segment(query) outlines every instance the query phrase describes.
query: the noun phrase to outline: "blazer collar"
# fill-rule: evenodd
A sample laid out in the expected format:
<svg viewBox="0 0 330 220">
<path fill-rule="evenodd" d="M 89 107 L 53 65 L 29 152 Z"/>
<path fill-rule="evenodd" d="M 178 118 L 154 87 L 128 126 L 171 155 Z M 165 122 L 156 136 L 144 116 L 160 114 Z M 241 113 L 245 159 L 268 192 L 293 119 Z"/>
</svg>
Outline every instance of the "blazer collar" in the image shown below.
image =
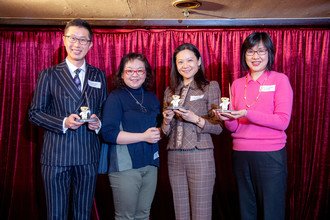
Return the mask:
<svg viewBox="0 0 330 220">
<path fill-rule="evenodd" d="M 63 87 L 67 94 L 71 96 L 74 100 L 78 101 L 80 100 L 82 96 L 82 92 L 77 89 L 69 70 L 67 65 L 65 61 L 56 66 L 55 71 L 55 76 L 57 79 L 59 83 L 59 85 Z"/>
<path fill-rule="evenodd" d="M 93 91 L 91 86 L 89 86 L 89 82 L 92 81 L 98 81 L 96 72 L 94 71 L 97 69 L 93 68 L 92 67 L 92 66 L 86 63 L 86 73 L 82 91 L 84 98 L 90 98 L 92 91 Z"/>
<path fill-rule="evenodd" d="M 60 87 L 61 85 L 66 92 L 66 93 L 74 99 L 77 103 L 76 108 L 78 112 L 81 105 L 86 105 L 86 97 L 90 99 L 92 92 L 93 91 L 91 85 L 90 87 L 88 81 L 99 81 L 98 77 L 97 76 L 97 69 L 86 63 L 86 73 L 82 92 L 77 89 L 69 70 L 67 65 L 65 61 L 56 66 L 55 71 L 55 76 L 58 80 Z M 92 108 L 92 105 L 88 107 Z"/>
<path fill-rule="evenodd" d="M 254 80 L 260 84 L 262 84 L 265 80 L 265 79 L 269 77 L 270 71 L 267 71 L 267 69 L 264 73 L 259 76 L 257 80 Z M 252 78 L 250 73 L 249 72 L 246 76 L 247 78 L 247 82 L 254 81 Z"/>
<path fill-rule="evenodd" d="M 189 89 L 195 90 L 198 89 L 197 85 L 195 81 L 192 81 L 191 83 L 186 86 L 188 87 L 189 85 Z M 176 92 L 180 92 L 183 87 L 185 87 L 183 81 L 182 81 L 178 87 L 177 86 Z"/>
</svg>

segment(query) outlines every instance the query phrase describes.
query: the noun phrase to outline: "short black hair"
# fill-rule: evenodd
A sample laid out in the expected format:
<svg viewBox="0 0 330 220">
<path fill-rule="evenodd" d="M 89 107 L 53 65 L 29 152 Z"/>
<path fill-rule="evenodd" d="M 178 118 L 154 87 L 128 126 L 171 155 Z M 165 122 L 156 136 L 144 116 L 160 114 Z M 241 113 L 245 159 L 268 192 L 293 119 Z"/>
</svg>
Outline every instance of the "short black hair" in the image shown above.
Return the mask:
<svg viewBox="0 0 330 220">
<path fill-rule="evenodd" d="M 126 85 L 123 79 L 122 80 L 122 75 L 124 72 L 125 65 L 130 61 L 137 60 L 135 59 L 142 61 L 144 64 L 146 72 L 146 77 L 145 81 L 142 85 L 143 88 L 150 91 L 153 85 L 153 78 L 151 66 L 148 61 L 144 54 L 136 53 L 131 52 L 133 53 L 129 53 L 122 57 L 122 58 L 119 65 L 118 70 L 116 74 L 115 81 L 115 86 L 118 87 L 125 87 Z"/>
<path fill-rule="evenodd" d="M 180 84 L 183 80 L 183 78 L 180 74 L 177 69 L 176 61 L 177 55 L 180 52 L 184 50 L 189 50 L 193 52 L 197 59 L 197 60 L 201 59 L 201 55 L 199 51 L 196 46 L 190 43 L 186 43 L 182 44 L 176 48 L 173 54 L 172 60 L 171 79 L 170 88 L 172 92 L 175 92 L 175 90 Z M 200 67 L 197 72 L 194 76 L 194 80 L 198 88 L 202 90 L 203 91 L 205 85 L 208 85 L 209 83 L 204 74 L 205 71 L 204 66 L 202 61 Z"/>
<path fill-rule="evenodd" d="M 86 21 L 82 19 L 79 18 L 71 20 L 69 22 L 68 21 L 64 30 L 64 33 L 66 33 L 67 29 L 72 26 L 75 26 L 84 28 L 88 30 L 89 34 L 90 41 L 91 39 L 92 41 L 93 34 L 90 24 Z"/>
<path fill-rule="evenodd" d="M 241 68 L 244 70 L 249 70 L 249 68 L 246 62 L 245 55 L 247 50 L 250 49 L 259 43 L 262 42 L 266 48 L 268 52 L 268 62 L 266 68 L 268 70 L 272 70 L 272 67 L 274 63 L 275 51 L 273 43 L 268 33 L 264 32 L 253 32 L 245 39 L 242 45 L 241 50 Z"/>
</svg>

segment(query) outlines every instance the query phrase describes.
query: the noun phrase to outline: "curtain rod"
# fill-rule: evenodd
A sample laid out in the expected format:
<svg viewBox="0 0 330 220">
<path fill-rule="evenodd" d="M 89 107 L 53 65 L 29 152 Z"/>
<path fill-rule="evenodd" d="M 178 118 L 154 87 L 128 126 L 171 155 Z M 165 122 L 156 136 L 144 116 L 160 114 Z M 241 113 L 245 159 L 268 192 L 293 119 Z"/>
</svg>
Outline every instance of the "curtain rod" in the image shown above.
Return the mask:
<svg viewBox="0 0 330 220">
<path fill-rule="evenodd" d="M 174 19 L 149 19 L 108 19 L 82 18 L 88 21 L 91 25 L 96 26 L 128 27 L 198 27 L 237 27 L 242 26 L 246 27 L 249 26 L 253 27 L 260 26 L 311 26 L 330 27 L 330 18 L 326 17 L 324 18 L 272 18 L 236 19 Z M 66 22 L 74 18 L 31 18 L 9 17 L 0 17 L 0 25 L 26 25 L 65 26 Z"/>
</svg>

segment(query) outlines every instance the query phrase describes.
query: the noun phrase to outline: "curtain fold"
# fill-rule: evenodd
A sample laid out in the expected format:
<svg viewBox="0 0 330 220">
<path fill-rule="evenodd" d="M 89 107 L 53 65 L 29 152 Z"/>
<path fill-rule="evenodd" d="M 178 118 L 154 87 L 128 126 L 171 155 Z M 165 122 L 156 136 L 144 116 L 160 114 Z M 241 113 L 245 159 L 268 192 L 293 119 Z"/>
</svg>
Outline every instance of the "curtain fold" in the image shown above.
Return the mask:
<svg viewBox="0 0 330 220">
<path fill-rule="evenodd" d="M 326 28 L 252 28 L 184 29 L 128 29 L 94 28 L 93 46 L 87 57 L 88 62 L 106 72 L 109 91 L 113 88 L 112 80 L 122 56 L 130 52 L 139 52 L 145 54 L 153 69 L 155 76 L 154 92 L 162 102 L 164 90 L 169 85 L 172 55 L 175 48 L 186 41 L 195 44 L 200 50 L 208 79 L 218 81 L 223 96 L 228 96 L 228 85 L 243 74 L 240 68 L 240 48 L 243 41 L 252 31 L 266 31 L 272 36 L 276 51 L 274 70 L 285 73 L 289 77 L 294 93 L 294 101 L 291 122 L 287 130 L 288 170 L 287 219 L 329 219 L 330 178 L 329 141 L 330 97 L 330 57 L 330 30 Z M 0 181 L 0 219 L 45 219 L 45 202 L 39 162 L 43 131 L 29 123 L 27 114 L 39 72 L 44 69 L 60 62 L 65 58 L 65 51 L 62 41 L 63 29 L 48 27 L 0 27 Z M 231 168 L 231 136 L 225 130 L 220 136 L 214 136 L 217 175 L 213 199 L 213 219 L 238 219 L 239 213 L 236 187 Z M 166 140 L 160 140 L 161 164 L 158 181 L 158 185 L 151 213 L 152 219 L 174 219 L 173 205 L 167 172 Z M 113 219 L 113 206 L 110 187 L 106 176 L 99 175 L 95 197 L 92 219 Z"/>
</svg>

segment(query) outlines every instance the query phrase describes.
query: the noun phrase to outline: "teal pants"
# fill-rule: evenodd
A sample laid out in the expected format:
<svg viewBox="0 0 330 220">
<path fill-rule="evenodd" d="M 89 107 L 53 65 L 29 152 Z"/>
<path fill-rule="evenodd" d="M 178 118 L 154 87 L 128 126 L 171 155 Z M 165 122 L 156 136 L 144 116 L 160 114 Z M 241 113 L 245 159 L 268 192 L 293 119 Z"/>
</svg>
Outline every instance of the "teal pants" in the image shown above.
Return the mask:
<svg viewBox="0 0 330 220">
<path fill-rule="evenodd" d="M 158 169 L 154 166 L 147 166 L 137 169 L 132 169 L 124 171 L 116 172 L 111 172 L 109 175 L 110 184 L 112 189 L 115 211 L 115 220 L 148 220 L 149 218 L 151 206 L 155 192 L 157 183 L 157 175 Z"/>
</svg>

